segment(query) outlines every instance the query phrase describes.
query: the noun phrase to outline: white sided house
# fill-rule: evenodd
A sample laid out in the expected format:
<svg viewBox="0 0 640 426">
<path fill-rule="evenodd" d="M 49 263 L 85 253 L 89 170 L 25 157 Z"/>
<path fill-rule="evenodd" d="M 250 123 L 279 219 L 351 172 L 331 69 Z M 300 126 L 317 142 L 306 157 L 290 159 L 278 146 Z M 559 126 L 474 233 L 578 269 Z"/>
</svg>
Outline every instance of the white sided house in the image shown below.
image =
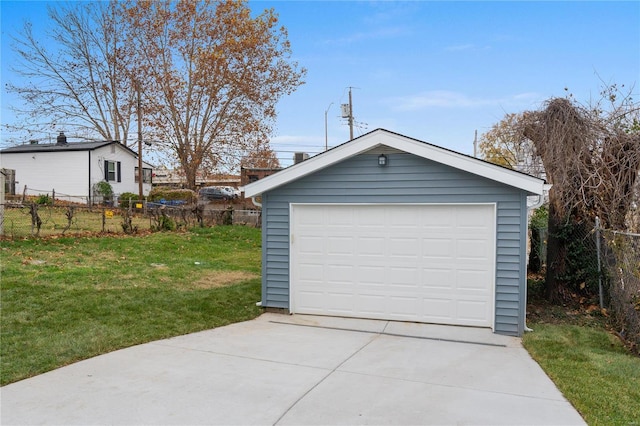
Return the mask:
<svg viewBox="0 0 640 426">
<path fill-rule="evenodd" d="M 27 195 L 32 195 L 55 192 L 56 198 L 84 200 L 89 203 L 102 200 L 94 191 L 94 184 L 105 180 L 112 186 L 114 196 L 127 192 L 137 194 L 139 190 L 138 177 L 138 154 L 117 141 L 86 142 L 68 143 L 65 136 L 61 131 L 56 144 L 26 144 L 0 150 L 0 168 L 15 170 L 16 192 L 26 191 Z M 151 189 L 152 169 L 148 164 L 143 163 L 143 192 L 146 196 Z"/>
<path fill-rule="evenodd" d="M 485 327 L 502 334 L 521 335 L 525 329 L 526 285 L 527 196 L 544 194 L 544 180 L 382 129 L 378 129 L 244 187 L 245 197 L 262 197 L 262 306 L 291 313 Z"/>
</svg>

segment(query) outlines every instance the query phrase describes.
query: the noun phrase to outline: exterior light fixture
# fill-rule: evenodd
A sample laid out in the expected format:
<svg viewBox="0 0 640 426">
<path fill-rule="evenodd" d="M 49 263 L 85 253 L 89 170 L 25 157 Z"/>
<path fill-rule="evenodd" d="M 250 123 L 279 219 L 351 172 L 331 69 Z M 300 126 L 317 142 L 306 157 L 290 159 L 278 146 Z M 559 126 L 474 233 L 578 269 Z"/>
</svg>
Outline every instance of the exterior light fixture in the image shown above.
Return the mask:
<svg viewBox="0 0 640 426">
<path fill-rule="evenodd" d="M 378 156 L 378 165 L 382 167 L 386 166 L 387 164 L 387 159 L 386 155 L 382 154 Z"/>
</svg>

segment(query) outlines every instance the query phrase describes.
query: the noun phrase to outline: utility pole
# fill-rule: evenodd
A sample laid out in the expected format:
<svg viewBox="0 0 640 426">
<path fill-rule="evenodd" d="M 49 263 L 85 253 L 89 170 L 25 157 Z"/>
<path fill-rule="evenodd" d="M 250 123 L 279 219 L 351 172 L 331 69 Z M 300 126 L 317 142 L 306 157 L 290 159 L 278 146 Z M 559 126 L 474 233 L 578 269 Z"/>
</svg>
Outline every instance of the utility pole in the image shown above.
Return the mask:
<svg viewBox="0 0 640 426">
<path fill-rule="evenodd" d="M 353 114 L 352 93 L 352 87 L 349 87 L 349 119 L 350 136 L 350 140 L 353 140 L 354 137 L 353 132 L 353 121 L 354 123 Z"/>
<path fill-rule="evenodd" d="M 473 147 L 473 154 L 476 159 L 477 157 L 477 130 L 476 128 L 475 133 Z"/>
<path fill-rule="evenodd" d="M 138 132 L 138 173 L 139 199 L 143 201 L 143 171 L 142 164 L 143 166 L 142 157 L 142 127 L 141 98 L 140 87 L 138 82 L 136 82 L 137 96 L 137 110 Z"/>
<path fill-rule="evenodd" d="M 352 93 L 352 88 L 354 87 L 349 87 L 349 104 L 341 104 L 341 117 L 347 119 L 349 125 L 350 131 L 350 140 L 354 139 L 353 138 L 353 130 L 354 120 L 353 116 Z"/>
</svg>

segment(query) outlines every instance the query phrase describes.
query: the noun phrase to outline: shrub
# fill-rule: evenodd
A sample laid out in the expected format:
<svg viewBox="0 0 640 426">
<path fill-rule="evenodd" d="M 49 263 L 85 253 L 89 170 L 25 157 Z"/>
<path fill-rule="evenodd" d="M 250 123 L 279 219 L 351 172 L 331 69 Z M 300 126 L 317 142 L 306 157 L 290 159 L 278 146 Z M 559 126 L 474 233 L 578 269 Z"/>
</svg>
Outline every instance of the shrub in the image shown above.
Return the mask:
<svg viewBox="0 0 640 426">
<path fill-rule="evenodd" d="M 118 197 L 118 201 L 121 208 L 128 208 L 130 200 L 133 201 L 137 201 L 139 200 L 139 196 L 140 195 L 129 192 L 124 192 Z"/>
<path fill-rule="evenodd" d="M 94 184 L 93 189 L 95 194 L 99 195 L 105 198 L 105 199 L 111 197 L 113 194 L 113 189 L 111 185 L 106 181 L 101 181 Z"/>
<path fill-rule="evenodd" d="M 186 189 L 175 189 L 155 188 L 148 194 L 148 201 L 153 202 L 160 202 L 161 200 L 170 201 L 183 201 L 189 204 L 195 202 L 196 198 L 196 194 L 194 191 Z"/>
<path fill-rule="evenodd" d="M 529 227 L 530 229 L 534 229 L 547 228 L 548 226 L 548 206 L 544 205 L 535 210 L 532 215 L 530 220 Z"/>
<path fill-rule="evenodd" d="M 51 197 L 47 194 L 42 194 L 37 197 L 35 201 L 37 205 L 44 205 L 49 206 L 53 205 L 53 201 Z"/>
<path fill-rule="evenodd" d="M 159 216 L 157 220 L 157 225 L 154 226 L 154 230 L 157 231 L 175 231 L 176 229 L 176 223 L 172 218 L 168 216 L 163 214 L 164 215 Z"/>
<path fill-rule="evenodd" d="M 537 273 L 541 272 L 544 263 L 546 259 L 546 253 L 543 252 L 546 250 L 543 234 L 546 235 L 546 231 L 543 231 L 548 228 L 548 209 L 545 204 L 534 211 L 530 219 L 529 226 L 531 238 L 530 240 L 531 248 L 529 256 L 528 268 L 530 272 Z"/>
</svg>

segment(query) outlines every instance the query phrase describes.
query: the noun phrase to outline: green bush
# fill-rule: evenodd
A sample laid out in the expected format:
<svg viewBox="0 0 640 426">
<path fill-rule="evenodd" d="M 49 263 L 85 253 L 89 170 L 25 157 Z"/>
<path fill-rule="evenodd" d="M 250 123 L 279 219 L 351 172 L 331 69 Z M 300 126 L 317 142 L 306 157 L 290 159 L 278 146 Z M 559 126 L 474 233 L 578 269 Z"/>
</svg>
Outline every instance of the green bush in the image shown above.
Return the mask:
<svg viewBox="0 0 640 426">
<path fill-rule="evenodd" d="M 48 206 L 53 205 L 53 201 L 51 197 L 47 194 L 42 194 L 37 197 L 35 201 L 37 205 L 44 205 Z"/>
<path fill-rule="evenodd" d="M 159 216 L 157 221 L 157 225 L 153 227 L 153 230 L 158 231 L 175 231 L 176 229 L 176 223 L 171 217 L 164 215 L 160 215 L 162 216 Z"/>
<path fill-rule="evenodd" d="M 118 200 L 120 207 L 124 208 L 128 208 L 130 200 L 134 202 L 139 200 L 139 196 L 140 195 L 129 192 L 123 192 L 118 198 Z"/>
<path fill-rule="evenodd" d="M 534 211 L 530 219 L 529 228 L 531 231 L 531 237 L 530 241 L 531 247 L 528 263 L 528 271 L 534 273 L 539 273 L 543 270 L 543 265 L 546 260 L 546 253 L 543 252 L 546 250 L 546 244 L 542 237 L 543 230 L 548 228 L 548 207 L 545 204 Z"/>
<path fill-rule="evenodd" d="M 543 205 L 535 210 L 532 215 L 530 219 L 529 228 L 532 229 L 539 229 L 548 227 L 548 220 L 549 214 L 547 205 Z"/>
<path fill-rule="evenodd" d="M 155 188 L 148 194 L 148 201 L 153 202 L 159 202 L 163 199 L 167 201 L 175 201 L 179 200 L 183 201 L 187 203 L 191 203 L 195 202 L 196 198 L 196 194 L 194 191 L 186 189 L 175 189 Z"/>
<path fill-rule="evenodd" d="M 559 239 L 562 246 L 566 247 L 566 252 L 562 260 L 565 266 L 564 273 L 559 275 L 558 280 L 564 282 L 566 287 L 577 293 L 585 293 L 597 294 L 598 286 L 597 249 L 592 232 L 594 224 L 584 221 L 566 220 L 559 225 L 555 237 Z"/>
<path fill-rule="evenodd" d="M 94 189 L 94 193 L 103 197 L 106 199 L 111 197 L 113 194 L 113 189 L 111 185 L 106 181 L 101 181 L 94 184 L 93 189 Z"/>
</svg>

